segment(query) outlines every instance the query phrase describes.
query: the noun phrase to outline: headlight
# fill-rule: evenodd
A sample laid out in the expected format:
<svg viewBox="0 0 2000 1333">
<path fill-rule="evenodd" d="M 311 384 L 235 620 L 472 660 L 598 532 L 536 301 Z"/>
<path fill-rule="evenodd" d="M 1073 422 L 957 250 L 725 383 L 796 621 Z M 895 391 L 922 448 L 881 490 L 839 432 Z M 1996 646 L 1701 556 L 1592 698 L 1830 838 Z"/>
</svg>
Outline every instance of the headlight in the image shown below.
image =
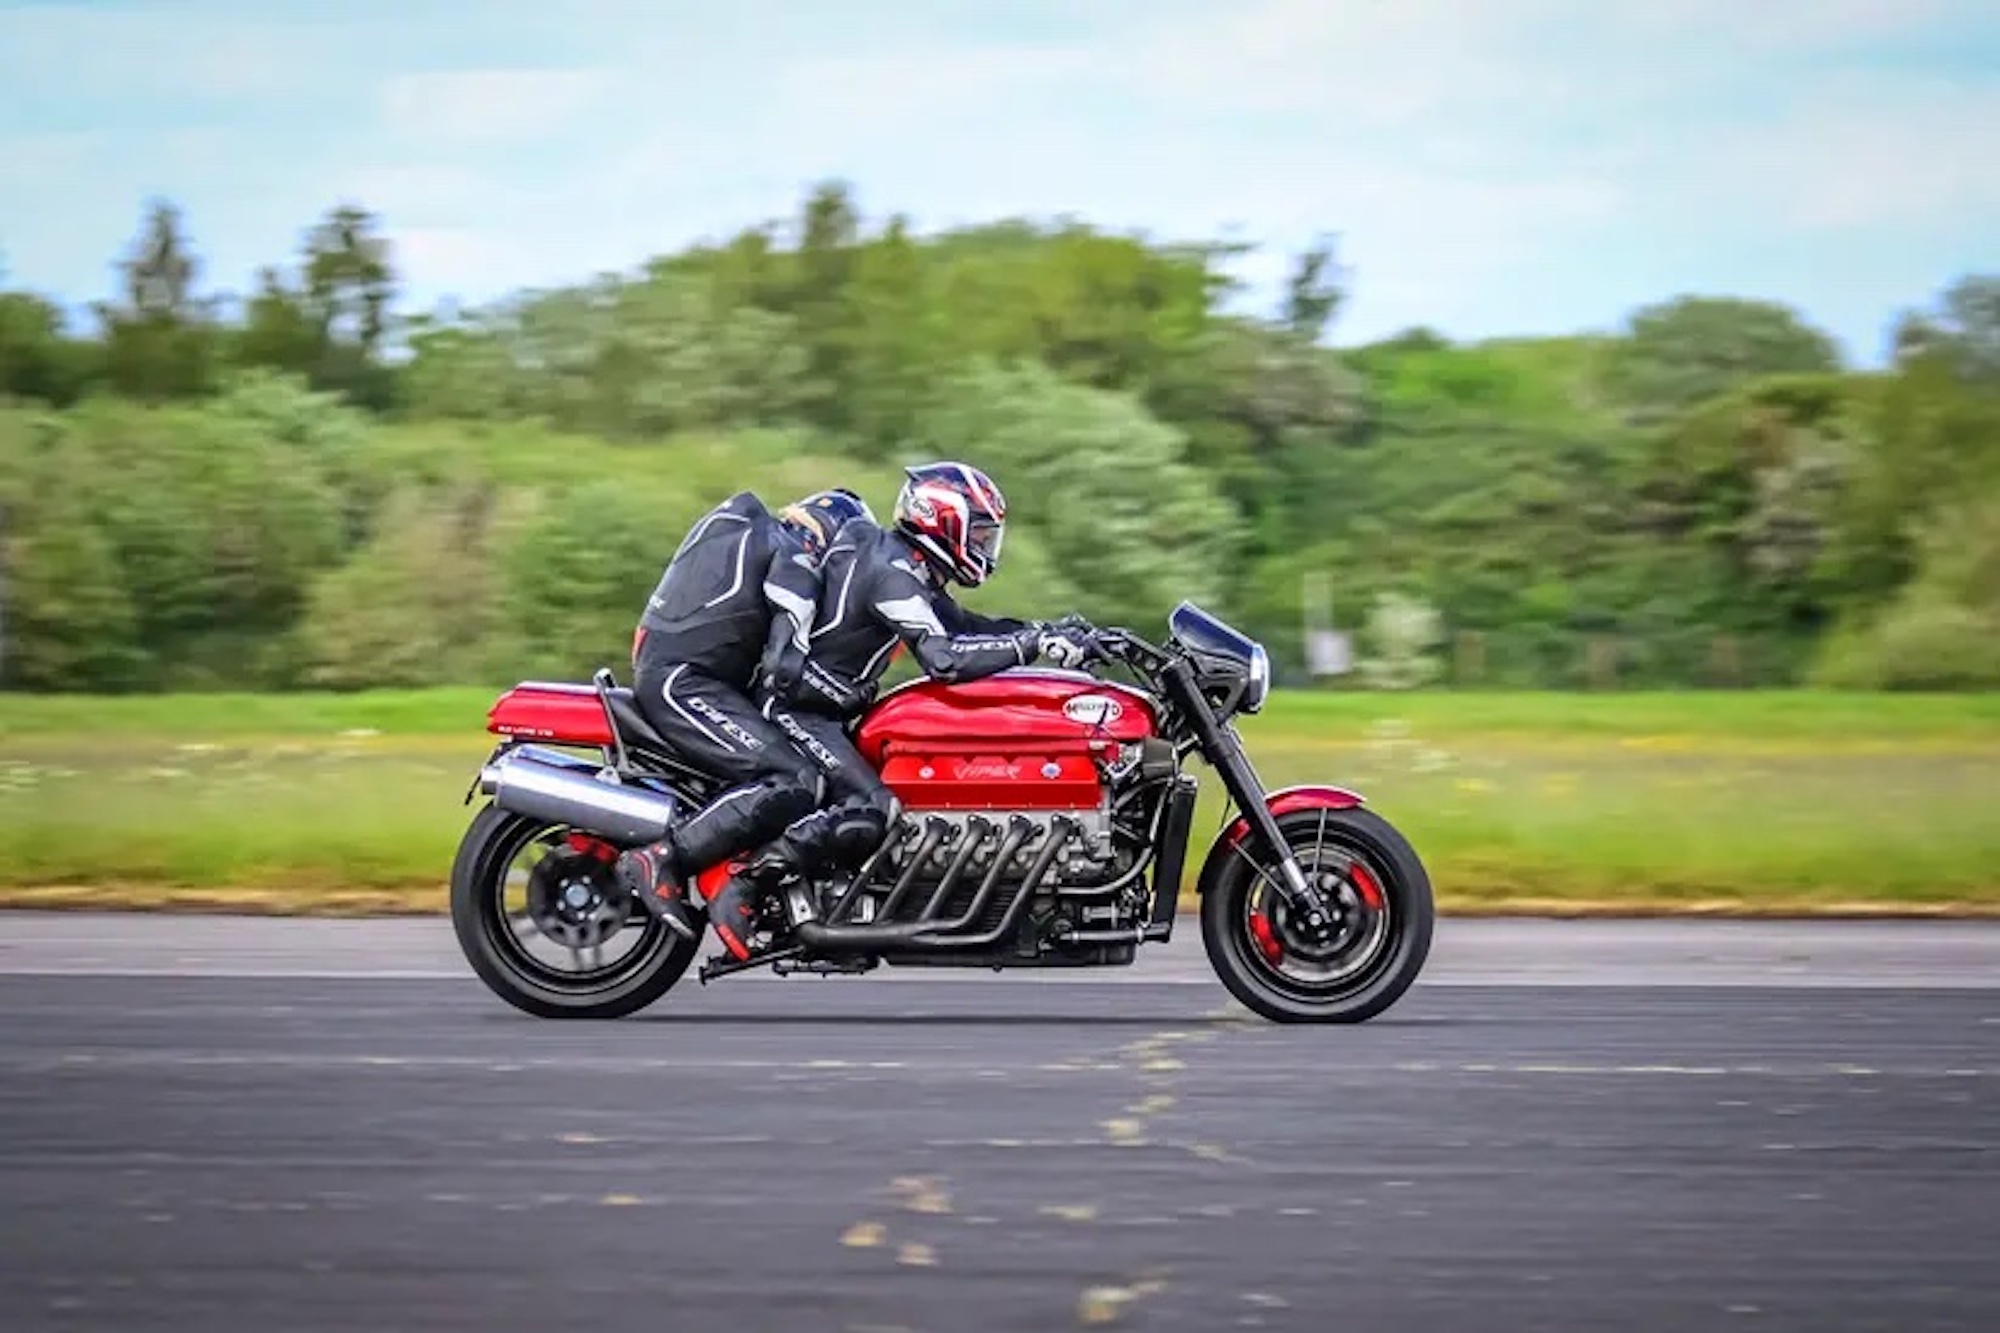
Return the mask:
<svg viewBox="0 0 2000 1333">
<path fill-rule="evenodd" d="M 1261 644 L 1257 644 L 1252 649 L 1248 671 L 1248 683 L 1241 708 L 1243 712 L 1253 714 L 1259 712 L 1267 697 L 1270 686 L 1270 665 L 1267 652 Z"/>
<path fill-rule="evenodd" d="M 1271 669 L 1267 652 L 1261 644 L 1189 602 L 1182 601 L 1169 618 L 1174 641 L 1191 655 L 1204 690 L 1233 694 L 1240 678 L 1243 689 L 1236 710 L 1255 714 L 1264 704 L 1270 689 Z"/>
</svg>

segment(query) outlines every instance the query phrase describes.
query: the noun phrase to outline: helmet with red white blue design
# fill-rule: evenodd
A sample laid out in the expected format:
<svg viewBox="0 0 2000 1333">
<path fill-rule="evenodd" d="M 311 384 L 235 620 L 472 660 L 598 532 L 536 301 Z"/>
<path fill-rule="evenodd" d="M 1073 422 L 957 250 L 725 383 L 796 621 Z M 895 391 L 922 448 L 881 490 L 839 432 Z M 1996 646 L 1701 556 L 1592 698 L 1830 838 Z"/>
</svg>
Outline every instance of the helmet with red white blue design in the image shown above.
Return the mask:
<svg viewBox="0 0 2000 1333">
<path fill-rule="evenodd" d="M 893 508 L 893 526 L 917 547 L 948 577 L 967 588 L 980 586 L 998 568 L 1004 534 L 1006 507 L 1004 495 L 988 475 L 969 464 L 945 461 L 906 468 L 906 480 Z"/>
</svg>

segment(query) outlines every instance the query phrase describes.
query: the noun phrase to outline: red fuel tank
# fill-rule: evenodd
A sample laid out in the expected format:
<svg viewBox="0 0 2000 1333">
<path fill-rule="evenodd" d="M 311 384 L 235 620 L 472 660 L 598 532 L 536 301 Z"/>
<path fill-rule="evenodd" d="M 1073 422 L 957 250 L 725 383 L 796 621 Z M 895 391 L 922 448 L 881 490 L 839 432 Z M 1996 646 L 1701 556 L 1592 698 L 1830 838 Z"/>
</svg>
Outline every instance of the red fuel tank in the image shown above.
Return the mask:
<svg viewBox="0 0 2000 1333">
<path fill-rule="evenodd" d="M 1103 795 L 1094 759 L 1153 735 L 1157 721 L 1149 700 L 1137 691 L 1081 673 L 1027 668 L 952 686 L 924 679 L 892 690 L 875 705 L 855 736 L 859 750 L 909 809 L 1070 809 L 1095 807 Z"/>
</svg>

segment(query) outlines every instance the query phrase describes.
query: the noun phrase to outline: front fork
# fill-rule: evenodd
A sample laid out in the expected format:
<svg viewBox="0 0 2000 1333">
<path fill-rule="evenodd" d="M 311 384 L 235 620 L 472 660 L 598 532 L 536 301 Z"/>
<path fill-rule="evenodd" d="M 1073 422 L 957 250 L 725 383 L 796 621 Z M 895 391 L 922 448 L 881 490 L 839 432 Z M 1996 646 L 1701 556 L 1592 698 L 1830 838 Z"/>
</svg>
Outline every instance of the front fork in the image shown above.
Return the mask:
<svg viewBox="0 0 2000 1333">
<path fill-rule="evenodd" d="M 1315 929 L 1330 921 L 1330 905 L 1325 895 L 1307 876 L 1270 810 L 1265 790 L 1234 727 L 1218 724 L 1193 682 L 1183 676 L 1180 682 L 1194 706 L 1187 709 L 1200 744 L 1223 781 L 1226 791 L 1241 809 L 1253 832 L 1261 837 L 1278 862 L 1281 877 L 1273 884 L 1279 895 Z"/>
<path fill-rule="evenodd" d="M 1261 782 L 1238 739 L 1230 731 L 1227 744 L 1217 752 L 1220 760 L 1216 765 L 1229 792 L 1243 812 L 1254 834 L 1262 839 L 1277 859 L 1281 878 L 1273 885 L 1286 903 L 1316 929 L 1329 919 L 1329 904 L 1320 888 L 1308 878 L 1294 851 L 1271 812 Z"/>
</svg>

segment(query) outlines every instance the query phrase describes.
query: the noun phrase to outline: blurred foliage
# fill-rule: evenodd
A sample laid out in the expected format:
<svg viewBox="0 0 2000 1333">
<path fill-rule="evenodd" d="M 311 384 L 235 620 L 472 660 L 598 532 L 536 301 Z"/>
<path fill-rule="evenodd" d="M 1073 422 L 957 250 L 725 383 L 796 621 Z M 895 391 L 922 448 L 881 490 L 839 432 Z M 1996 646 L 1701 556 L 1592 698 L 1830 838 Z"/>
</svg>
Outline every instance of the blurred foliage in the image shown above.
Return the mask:
<svg viewBox="0 0 2000 1333">
<path fill-rule="evenodd" d="M 703 509 L 742 487 L 772 499 L 849 483 L 886 511 L 906 462 L 960 456 L 988 468 L 1009 492 L 1013 517 L 1002 574 L 969 604 L 1049 617 L 1069 609 L 1155 633 L 1177 599 L 1199 600 L 1269 642 L 1283 682 L 1303 682 L 1310 579 L 1328 580 L 1333 624 L 1358 633 L 1355 685 L 1668 688 L 1710 684 L 1979 689 L 2000 679 L 2000 277 L 1969 275 L 1895 322 L 1894 361 L 1881 372 L 1843 367 L 1831 339 L 1782 305 L 1688 294 L 1636 311 L 1615 334 L 1457 344 L 1421 327 L 1366 346 L 1333 347 L 1349 276 L 1328 245 L 1297 256 L 1274 312 L 1243 313 L 1225 267 L 1241 250 L 1011 219 L 920 238 L 900 216 L 872 228 L 841 183 L 810 192 L 797 216 L 566 288 L 399 319 L 394 244 L 367 210 L 343 205 L 304 232 L 295 264 L 265 269 L 242 301 L 203 291 L 199 250 L 171 202 L 149 204 L 92 328 L 72 329 L 46 294 L 0 290 L 0 504 L 5 510 L 0 682 L 21 690 L 419 686 L 622 667 L 634 618 L 664 558 Z"/>
</svg>

